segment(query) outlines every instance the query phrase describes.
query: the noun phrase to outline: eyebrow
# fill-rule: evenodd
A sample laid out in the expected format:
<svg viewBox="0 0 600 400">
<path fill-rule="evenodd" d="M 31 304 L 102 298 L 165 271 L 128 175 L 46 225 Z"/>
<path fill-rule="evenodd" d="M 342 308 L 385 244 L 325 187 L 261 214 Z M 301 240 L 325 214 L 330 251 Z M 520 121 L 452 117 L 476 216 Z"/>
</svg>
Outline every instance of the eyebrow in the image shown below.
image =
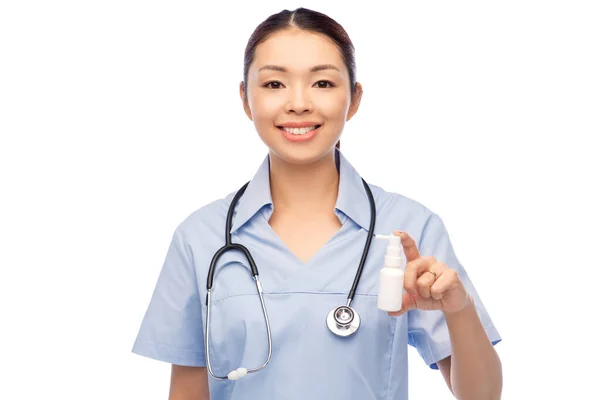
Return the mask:
<svg viewBox="0 0 600 400">
<path fill-rule="evenodd" d="M 323 65 L 318 65 L 311 68 L 310 71 L 312 73 L 324 70 L 335 70 L 339 72 L 340 72 L 338 68 L 335 66 L 331 64 L 321 64 Z M 266 65 L 262 67 L 257 71 L 259 72 L 263 70 L 270 70 L 284 72 L 288 72 L 286 68 L 280 66 L 272 65 Z"/>
</svg>

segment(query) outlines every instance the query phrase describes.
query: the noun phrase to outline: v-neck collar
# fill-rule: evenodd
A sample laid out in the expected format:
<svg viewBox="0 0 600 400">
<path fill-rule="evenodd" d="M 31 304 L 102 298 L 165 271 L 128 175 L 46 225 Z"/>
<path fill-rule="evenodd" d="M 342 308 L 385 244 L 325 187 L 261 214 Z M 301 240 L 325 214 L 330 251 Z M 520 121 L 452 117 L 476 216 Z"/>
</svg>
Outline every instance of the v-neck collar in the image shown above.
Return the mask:
<svg viewBox="0 0 600 400">
<path fill-rule="evenodd" d="M 369 202 L 361 176 L 356 171 L 340 150 L 336 148 L 336 161 L 339 166 L 339 180 L 338 195 L 334 209 L 340 211 L 364 229 L 368 230 L 370 222 Z M 271 206 L 271 213 L 273 204 L 270 187 L 270 162 L 268 154 L 262 162 L 237 205 L 233 220 L 231 233 L 233 234 L 251 219 L 265 206 Z"/>
</svg>

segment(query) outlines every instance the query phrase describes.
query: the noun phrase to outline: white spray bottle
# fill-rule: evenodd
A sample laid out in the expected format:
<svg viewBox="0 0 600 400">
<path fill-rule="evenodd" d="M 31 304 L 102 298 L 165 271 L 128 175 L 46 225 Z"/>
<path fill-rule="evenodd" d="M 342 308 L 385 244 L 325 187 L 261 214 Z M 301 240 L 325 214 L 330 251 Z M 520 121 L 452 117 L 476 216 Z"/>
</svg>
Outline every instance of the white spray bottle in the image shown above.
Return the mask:
<svg viewBox="0 0 600 400">
<path fill-rule="evenodd" d="M 377 307 L 382 310 L 390 312 L 394 312 L 399 311 L 402 307 L 402 299 L 404 288 L 404 272 L 401 267 L 402 259 L 402 250 L 401 237 L 393 235 L 374 235 L 378 239 L 386 239 L 389 241 L 385 257 L 384 266 L 380 273 L 378 298 L 377 301 Z"/>
</svg>

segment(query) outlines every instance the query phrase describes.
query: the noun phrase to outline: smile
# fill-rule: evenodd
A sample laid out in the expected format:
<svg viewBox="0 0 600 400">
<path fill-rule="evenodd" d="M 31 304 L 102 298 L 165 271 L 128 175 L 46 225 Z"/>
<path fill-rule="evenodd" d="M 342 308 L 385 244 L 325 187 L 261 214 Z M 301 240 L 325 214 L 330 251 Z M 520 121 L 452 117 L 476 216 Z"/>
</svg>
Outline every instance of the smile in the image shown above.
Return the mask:
<svg viewBox="0 0 600 400">
<path fill-rule="evenodd" d="M 313 137 L 318 134 L 321 130 L 322 125 L 312 125 L 314 126 L 298 127 L 286 127 L 278 126 L 279 131 L 283 134 L 284 138 L 291 142 L 297 143 L 304 142 L 310 142 Z"/>
<path fill-rule="evenodd" d="M 313 126 L 300 128 L 297 128 L 279 127 L 279 129 L 294 135 L 304 135 L 319 128 L 320 126 L 321 125 L 317 125 Z"/>
</svg>

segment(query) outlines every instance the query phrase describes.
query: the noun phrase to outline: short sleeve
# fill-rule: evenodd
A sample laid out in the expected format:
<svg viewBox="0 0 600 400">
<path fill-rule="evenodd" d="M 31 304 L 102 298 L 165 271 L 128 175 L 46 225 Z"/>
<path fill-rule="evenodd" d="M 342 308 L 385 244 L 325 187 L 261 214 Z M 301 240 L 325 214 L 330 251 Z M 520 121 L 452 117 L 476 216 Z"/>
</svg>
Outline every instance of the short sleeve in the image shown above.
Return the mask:
<svg viewBox="0 0 600 400">
<path fill-rule="evenodd" d="M 201 305 L 194 266 L 187 248 L 182 240 L 180 232 L 176 230 L 173 236 L 155 288 L 132 349 L 133 353 L 168 363 L 187 366 L 206 366 L 205 359 L 204 338 Z"/>
<path fill-rule="evenodd" d="M 490 341 L 494 345 L 502 340 L 495 327 L 465 269 L 458 260 L 453 248 L 447 231 L 440 217 L 433 212 L 426 222 L 419 245 L 419 251 L 421 255 L 433 256 L 439 261 L 443 262 L 449 267 L 456 270 L 463 284 L 474 300 L 475 306 L 481 321 Z M 425 311 L 414 309 L 408 312 L 408 339 L 411 346 L 415 347 L 427 365 L 434 369 L 438 369 L 437 362 L 451 355 L 451 344 L 447 325 L 442 311 Z"/>
</svg>

